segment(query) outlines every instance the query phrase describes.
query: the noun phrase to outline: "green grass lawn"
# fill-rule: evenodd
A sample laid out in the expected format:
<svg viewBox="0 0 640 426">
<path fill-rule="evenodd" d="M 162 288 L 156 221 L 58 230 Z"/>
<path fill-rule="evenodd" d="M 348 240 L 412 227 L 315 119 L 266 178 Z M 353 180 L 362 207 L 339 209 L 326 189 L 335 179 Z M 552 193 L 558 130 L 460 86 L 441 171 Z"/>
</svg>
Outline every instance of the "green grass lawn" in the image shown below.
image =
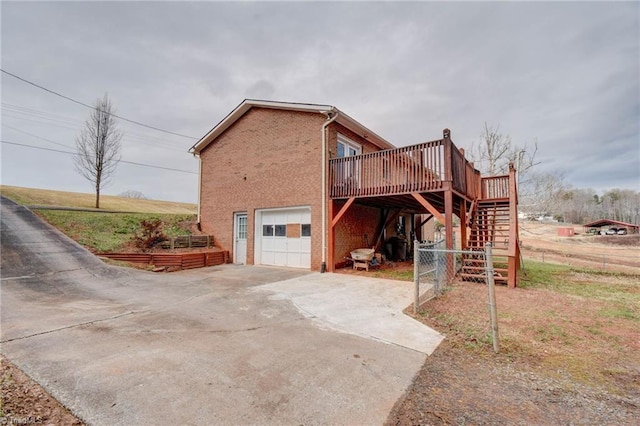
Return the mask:
<svg viewBox="0 0 640 426">
<path fill-rule="evenodd" d="M 561 265 L 528 261 L 527 264 L 526 275 L 522 272 L 518 283 L 520 288 L 540 288 L 577 297 L 613 303 L 611 315 L 620 315 L 640 322 L 640 275 L 618 272 L 594 270 Z"/>
<path fill-rule="evenodd" d="M 49 210 L 37 210 L 36 214 L 82 245 L 95 252 L 105 252 L 122 250 L 130 243 L 136 231 L 140 231 L 140 221 L 159 219 L 163 222 L 163 233 L 170 237 L 190 234 L 189 228 L 195 220 L 195 215 L 189 214 L 164 214 L 142 213 L 107 213 Z"/>
</svg>

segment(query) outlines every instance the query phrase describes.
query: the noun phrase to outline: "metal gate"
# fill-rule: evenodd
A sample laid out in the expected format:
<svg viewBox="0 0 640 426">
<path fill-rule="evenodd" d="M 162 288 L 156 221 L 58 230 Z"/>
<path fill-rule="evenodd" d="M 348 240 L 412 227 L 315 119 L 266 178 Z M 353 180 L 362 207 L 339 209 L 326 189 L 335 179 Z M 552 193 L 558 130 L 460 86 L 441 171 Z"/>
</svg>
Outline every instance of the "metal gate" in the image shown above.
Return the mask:
<svg viewBox="0 0 640 426">
<path fill-rule="evenodd" d="M 487 243 L 484 251 L 448 250 L 444 248 L 444 240 L 433 243 L 426 243 L 414 242 L 414 283 L 415 287 L 414 304 L 414 314 L 417 314 L 422 304 L 441 295 L 447 285 L 456 279 L 486 284 L 488 293 L 488 303 L 493 341 L 493 348 L 495 352 L 499 352 L 499 340 L 496 303 L 494 287 L 494 272 L 492 248 L 491 243 Z"/>
<path fill-rule="evenodd" d="M 447 286 L 456 279 L 473 282 L 486 283 L 488 266 L 485 251 L 449 250 L 445 249 L 445 240 L 430 243 L 414 242 L 414 281 L 415 287 L 414 312 L 417 312 L 420 306 L 432 298 L 440 296 Z M 470 274 L 461 273 L 463 265 L 467 265 L 467 269 L 471 267 L 474 273 Z"/>
</svg>

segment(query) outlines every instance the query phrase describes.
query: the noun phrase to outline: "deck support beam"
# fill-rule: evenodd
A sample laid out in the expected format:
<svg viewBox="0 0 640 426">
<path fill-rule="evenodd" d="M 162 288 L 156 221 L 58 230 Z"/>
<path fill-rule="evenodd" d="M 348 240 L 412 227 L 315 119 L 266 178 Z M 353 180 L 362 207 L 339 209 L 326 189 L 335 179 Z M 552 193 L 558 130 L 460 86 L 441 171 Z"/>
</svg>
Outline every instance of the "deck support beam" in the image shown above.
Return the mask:
<svg viewBox="0 0 640 426">
<path fill-rule="evenodd" d="M 434 216 L 445 226 L 447 222 L 444 216 L 430 203 L 419 193 L 411 193 L 412 196 L 430 213 Z"/>
<path fill-rule="evenodd" d="M 377 231 L 374 240 L 375 244 L 374 248 L 378 251 L 380 245 L 381 239 L 385 229 L 402 214 L 403 209 L 399 209 L 389 217 L 390 210 L 386 212 L 381 219 L 380 227 Z"/>
<path fill-rule="evenodd" d="M 421 220 L 420 221 L 421 217 L 416 217 L 414 221 L 414 230 L 416 237 L 417 241 L 423 241 L 424 239 L 422 233 L 422 228 L 430 219 L 434 217 L 432 214 L 424 214 L 419 216 L 426 216 L 426 218 Z"/>
<path fill-rule="evenodd" d="M 331 228 L 335 227 L 335 226 L 343 216 L 355 200 L 355 197 L 350 197 L 347 201 L 342 207 L 335 217 L 332 217 L 330 214 L 331 220 Z"/>
<path fill-rule="evenodd" d="M 424 219 L 416 226 L 419 228 L 423 227 L 432 217 L 435 217 L 431 214 L 426 217 L 426 219 Z"/>
<path fill-rule="evenodd" d="M 350 197 L 347 201 L 338 212 L 334 218 L 335 202 L 333 199 L 330 199 L 328 204 L 329 210 L 329 216 L 330 222 L 328 240 L 328 272 L 335 272 L 335 227 L 340 220 L 355 200 L 355 197 Z"/>
</svg>

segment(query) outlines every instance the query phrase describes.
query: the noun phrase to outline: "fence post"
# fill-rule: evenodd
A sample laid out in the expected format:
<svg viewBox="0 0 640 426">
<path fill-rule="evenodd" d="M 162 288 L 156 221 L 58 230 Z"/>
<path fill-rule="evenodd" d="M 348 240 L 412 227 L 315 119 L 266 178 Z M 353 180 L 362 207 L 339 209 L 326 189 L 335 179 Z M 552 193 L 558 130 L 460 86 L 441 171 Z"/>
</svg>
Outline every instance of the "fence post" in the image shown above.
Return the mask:
<svg viewBox="0 0 640 426">
<path fill-rule="evenodd" d="M 489 241 L 485 246 L 486 277 L 487 277 L 488 292 L 490 315 L 494 352 L 499 353 L 499 340 L 497 319 L 497 315 L 495 295 L 494 269 L 493 262 L 492 246 Z"/>
<path fill-rule="evenodd" d="M 441 283 L 443 272 L 441 268 L 440 262 L 441 258 L 447 256 L 441 251 L 435 251 L 433 255 L 434 267 L 435 271 L 434 276 L 435 277 L 434 284 L 434 291 L 437 297 L 440 295 L 440 291 Z M 445 266 L 446 264 L 446 258 L 445 260 Z M 436 248 L 436 246 L 433 247 Z"/>
<path fill-rule="evenodd" d="M 414 305 L 413 310 L 414 314 L 417 314 L 419 309 L 419 284 L 420 280 L 419 271 L 419 264 L 420 260 L 419 255 L 419 243 L 416 239 L 414 242 L 414 251 L 413 255 L 414 263 Z"/>
</svg>

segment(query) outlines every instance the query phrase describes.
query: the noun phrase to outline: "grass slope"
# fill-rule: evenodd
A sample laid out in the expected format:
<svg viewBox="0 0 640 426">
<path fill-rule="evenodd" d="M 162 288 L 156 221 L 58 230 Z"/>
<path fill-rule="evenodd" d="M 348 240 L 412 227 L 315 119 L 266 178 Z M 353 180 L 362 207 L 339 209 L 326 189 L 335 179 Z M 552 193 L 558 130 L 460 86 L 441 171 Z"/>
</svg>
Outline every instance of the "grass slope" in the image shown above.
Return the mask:
<svg viewBox="0 0 640 426">
<path fill-rule="evenodd" d="M 86 208 L 92 209 L 95 205 L 95 194 L 68 192 L 9 186 L 2 185 L 0 189 L 0 194 L 22 205 L 54 206 L 63 207 Z M 112 210 L 130 212 L 168 214 L 197 214 L 197 204 L 181 203 L 164 201 L 136 199 L 105 195 L 100 196 L 101 210 Z"/>
<path fill-rule="evenodd" d="M 195 221 L 197 208 L 195 204 L 150 200 L 144 200 L 102 195 L 101 200 L 102 209 L 94 211 L 73 211 L 38 209 L 34 212 L 62 232 L 93 252 L 110 252 L 130 249 L 132 239 L 135 233 L 141 230 L 140 224 L 142 220 L 160 219 L 163 223 L 163 233 L 170 237 L 190 234 Z M 67 192 L 8 186 L 0 186 L 0 194 L 22 205 L 31 205 L 82 208 L 93 208 L 96 195 L 91 194 Z M 132 213 L 105 213 L 104 210 L 112 210 Z"/>
<path fill-rule="evenodd" d="M 93 252 L 115 252 L 129 249 L 135 233 L 141 230 L 140 221 L 159 219 L 163 222 L 163 233 L 169 237 L 190 234 L 190 227 L 195 223 L 195 215 L 189 214 L 163 214 L 141 213 L 107 213 L 49 210 L 37 210 L 36 214 L 68 236 Z"/>
</svg>

